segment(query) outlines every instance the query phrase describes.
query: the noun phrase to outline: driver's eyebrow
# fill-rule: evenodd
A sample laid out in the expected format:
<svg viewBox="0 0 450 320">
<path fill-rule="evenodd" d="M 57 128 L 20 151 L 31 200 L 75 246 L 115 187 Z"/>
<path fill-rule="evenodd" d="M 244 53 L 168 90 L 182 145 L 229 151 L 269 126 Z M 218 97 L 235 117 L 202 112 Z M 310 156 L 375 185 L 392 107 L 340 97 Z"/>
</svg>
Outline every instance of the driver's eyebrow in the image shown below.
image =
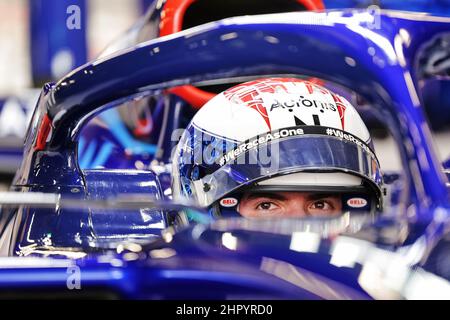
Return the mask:
<svg viewBox="0 0 450 320">
<path fill-rule="evenodd" d="M 286 200 L 287 200 L 287 198 L 281 194 L 277 193 L 269 193 L 255 192 L 257 193 L 252 193 L 245 196 L 243 197 L 247 199 L 247 200 L 251 200 L 259 198 L 266 198 L 283 201 Z"/>
</svg>

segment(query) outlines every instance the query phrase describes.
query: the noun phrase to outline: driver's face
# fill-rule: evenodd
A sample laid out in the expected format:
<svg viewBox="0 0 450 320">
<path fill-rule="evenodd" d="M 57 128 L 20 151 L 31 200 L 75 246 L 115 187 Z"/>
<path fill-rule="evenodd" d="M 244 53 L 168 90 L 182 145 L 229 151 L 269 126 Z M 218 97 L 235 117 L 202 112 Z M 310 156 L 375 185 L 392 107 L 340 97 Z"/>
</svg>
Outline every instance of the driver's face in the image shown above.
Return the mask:
<svg viewBox="0 0 450 320">
<path fill-rule="evenodd" d="M 340 214 L 342 207 L 341 199 L 338 195 L 313 193 L 307 192 L 281 192 L 253 193 L 248 192 L 243 195 L 239 204 L 238 211 L 242 216 L 254 218 L 263 217 L 301 217 L 314 216 L 325 217 L 334 216 Z"/>
</svg>

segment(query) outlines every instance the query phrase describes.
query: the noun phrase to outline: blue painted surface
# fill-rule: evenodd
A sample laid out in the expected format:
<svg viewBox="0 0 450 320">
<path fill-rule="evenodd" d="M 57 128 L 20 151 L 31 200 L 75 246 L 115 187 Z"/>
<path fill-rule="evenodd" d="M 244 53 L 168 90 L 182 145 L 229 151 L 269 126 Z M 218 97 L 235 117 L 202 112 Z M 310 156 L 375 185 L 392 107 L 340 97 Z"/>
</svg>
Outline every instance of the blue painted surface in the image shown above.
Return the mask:
<svg viewBox="0 0 450 320">
<path fill-rule="evenodd" d="M 156 1 L 154 0 L 140 0 L 139 3 L 139 8 L 141 13 L 144 14 L 146 13 L 148 8 Z"/>
<path fill-rule="evenodd" d="M 19 214 L 17 210 L 2 210 L 4 232 L 0 236 L 7 243 L 10 255 L 25 254 L 24 236 L 30 234 L 37 247 L 27 252 L 32 256 L 41 257 L 38 248 L 55 257 L 69 256 L 68 248 L 76 248 L 87 254 L 85 258 L 72 260 L 86 275 L 85 288 L 102 287 L 129 298 L 224 298 L 234 296 L 300 298 L 351 298 L 360 299 L 381 297 L 364 282 L 364 265 L 388 268 L 393 257 L 399 257 L 406 265 L 405 274 L 424 271 L 435 275 L 447 286 L 450 279 L 443 268 L 428 261 L 448 258 L 449 209 L 447 179 L 431 144 L 428 128 L 420 103 L 415 97 L 412 64 L 421 44 L 438 34 L 450 31 L 450 20 L 414 21 L 414 16 L 392 13 L 381 14 L 381 29 L 370 29 L 362 19 L 364 15 L 354 11 L 333 16 L 334 25 L 309 25 L 307 21 L 322 21 L 322 13 L 298 13 L 251 20 L 240 18 L 210 24 L 200 29 L 145 43 L 107 59 L 95 61 L 76 70 L 55 84 L 47 85 L 43 90 L 26 139 L 25 156 L 13 186 L 13 190 L 56 192 L 85 199 L 95 194 L 101 198 L 115 192 L 122 193 L 125 186 L 117 172 L 99 172 L 95 177 L 80 170 L 76 152 L 80 128 L 94 115 L 117 102 L 153 88 L 160 89 L 168 82 L 174 85 L 204 79 L 272 72 L 294 72 L 322 78 L 352 88 L 367 99 L 391 130 L 399 146 L 404 167 L 405 188 L 402 194 L 402 206 L 392 208 L 389 216 L 379 218 L 353 235 L 342 237 L 322 236 L 315 250 L 295 250 L 292 229 L 295 223 L 255 225 L 242 219 L 223 221 L 194 223 L 158 240 L 150 239 L 135 252 L 118 250 L 116 233 L 103 228 L 104 238 L 98 239 L 89 213 L 82 210 L 26 210 Z M 65 267 L 50 266 L 46 268 L 23 268 L 30 280 L 24 284 L 16 268 L 0 268 L 0 286 L 17 287 L 55 287 L 66 290 Z M 389 260 L 370 261 L 363 257 L 351 257 L 346 266 L 332 261 L 339 239 L 348 240 L 362 252 L 382 253 Z M 35 141 L 44 116 L 50 117 L 52 129 L 43 150 L 35 150 Z M 409 33 L 409 43 L 399 42 L 400 29 Z M 236 33 L 233 39 L 222 41 L 220 35 Z M 158 186 L 149 193 L 163 197 Z M 191 209 L 200 218 L 208 215 Z M 109 262 L 105 262 L 104 251 L 109 251 Z M 314 227 L 323 222 L 315 221 L 308 227 Z M 129 191 L 139 191 L 132 183 Z M 266 41 L 267 35 L 279 41 Z M 54 248 L 66 248 L 62 254 Z M 100 184 L 93 192 L 91 185 Z M 160 182 L 154 177 L 155 187 Z M 281 234 L 279 230 L 292 230 Z M 400 297 L 409 293 L 399 292 Z M 99 224 L 106 226 L 108 221 Z"/>
<path fill-rule="evenodd" d="M 30 51 L 33 82 L 37 85 L 41 85 L 46 82 L 55 80 L 54 72 L 52 72 L 52 65 L 59 54 L 68 57 L 69 69 L 70 70 L 87 62 L 87 16 L 86 11 L 87 5 L 85 0 L 34 0 L 29 2 L 30 10 Z M 79 26 L 74 19 L 80 20 Z M 69 22 L 69 29 L 67 22 Z"/>
<path fill-rule="evenodd" d="M 375 4 L 379 5 L 380 8 L 384 9 L 399 10 L 421 12 L 425 12 L 445 16 L 443 15 L 450 16 L 450 2 L 447 0 L 411 0 L 407 1 L 389 0 L 380 0 L 376 1 L 370 0 L 323 0 L 324 4 L 327 9 L 359 8 L 363 8 Z"/>
</svg>

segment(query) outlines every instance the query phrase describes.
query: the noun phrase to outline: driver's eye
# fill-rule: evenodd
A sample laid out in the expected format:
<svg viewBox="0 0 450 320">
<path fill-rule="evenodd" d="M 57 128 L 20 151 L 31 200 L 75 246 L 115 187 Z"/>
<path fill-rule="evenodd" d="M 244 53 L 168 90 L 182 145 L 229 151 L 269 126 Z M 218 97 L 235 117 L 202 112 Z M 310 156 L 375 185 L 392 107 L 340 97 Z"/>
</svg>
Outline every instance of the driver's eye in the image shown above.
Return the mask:
<svg viewBox="0 0 450 320">
<path fill-rule="evenodd" d="M 322 210 L 329 210 L 333 209 L 331 205 L 326 201 L 322 200 L 317 200 L 312 203 L 310 207 L 311 209 Z"/>
<path fill-rule="evenodd" d="M 257 205 L 256 209 L 261 210 L 272 210 L 278 207 L 273 203 L 271 202 L 263 202 Z"/>
</svg>

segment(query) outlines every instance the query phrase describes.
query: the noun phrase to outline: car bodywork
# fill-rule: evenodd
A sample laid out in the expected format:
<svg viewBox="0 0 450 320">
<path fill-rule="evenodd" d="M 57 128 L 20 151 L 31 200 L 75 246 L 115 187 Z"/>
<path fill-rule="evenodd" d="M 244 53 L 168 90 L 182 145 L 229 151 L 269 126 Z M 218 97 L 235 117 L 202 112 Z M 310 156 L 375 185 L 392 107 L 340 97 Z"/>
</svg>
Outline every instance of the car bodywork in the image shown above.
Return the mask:
<svg viewBox="0 0 450 320">
<path fill-rule="evenodd" d="M 207 80 L 277 72 L 294 73 L 321 78 L 354 90 L 369 101 L 378 115 L 384 120 L 398 144 L 404 168 L 398 204 L 373 221 L 366 221 L 353 232 L 331 236 L 321 231 L 326 223 L 342 223 L 343 216 L 336 221 L 252 222 L 241 219 L 209 221 L 207 214 L 193 208 L 197 216 L 206 219 L 175 228 L 149 228 L 142 234 L 136 234 L 136 223 L 122 225 L 120 230 L 112 228 L 124 216 L 107 210 L 96 216 L 97 209 L 50 208 L 42 209 L 25 204 L 2 208 L 0 230 L 1 252 L 6 255 L 27 257 L 1 257 L 0 287 L 19 292 L 47 289 L 54 294 L 67 293 L 68 270 L 79 270 L 83 292 L 97 292 L 99 297 L 152 298 L 246 298 L 331 299 L 409 298 L 426 297 L 449 298 L 449 223 L 448 182 L 433 148 L 432 139 L 417 90 L 413 65 L 425 42 L 447 35 L 450 30 L 450 18 L 383 11 L 378 18 L 379 27 L 373 27 L 373 18 L 364 11 L 338 11 L 318 13 L 290 13 L 225 19 L 147 42 L 88 64 L 72 72 L 55 84 L 46 85 L 41 94 L 26 137 L 24 158 L 11 189 L 26 196 L 39 192 L 55 194 L 82 202 L 130 192 L 160 200 L 165 198 L 157 175 L 151 171 L 141 172 L 97 170 L 81 170 L 77 158 L 78 137 L 82 126 L 95 115 L 132 97 L 158 93 L 167 88 Z M 170 226 L 161 204 L 158 208 L 160 226 Z"/>
</svg>

